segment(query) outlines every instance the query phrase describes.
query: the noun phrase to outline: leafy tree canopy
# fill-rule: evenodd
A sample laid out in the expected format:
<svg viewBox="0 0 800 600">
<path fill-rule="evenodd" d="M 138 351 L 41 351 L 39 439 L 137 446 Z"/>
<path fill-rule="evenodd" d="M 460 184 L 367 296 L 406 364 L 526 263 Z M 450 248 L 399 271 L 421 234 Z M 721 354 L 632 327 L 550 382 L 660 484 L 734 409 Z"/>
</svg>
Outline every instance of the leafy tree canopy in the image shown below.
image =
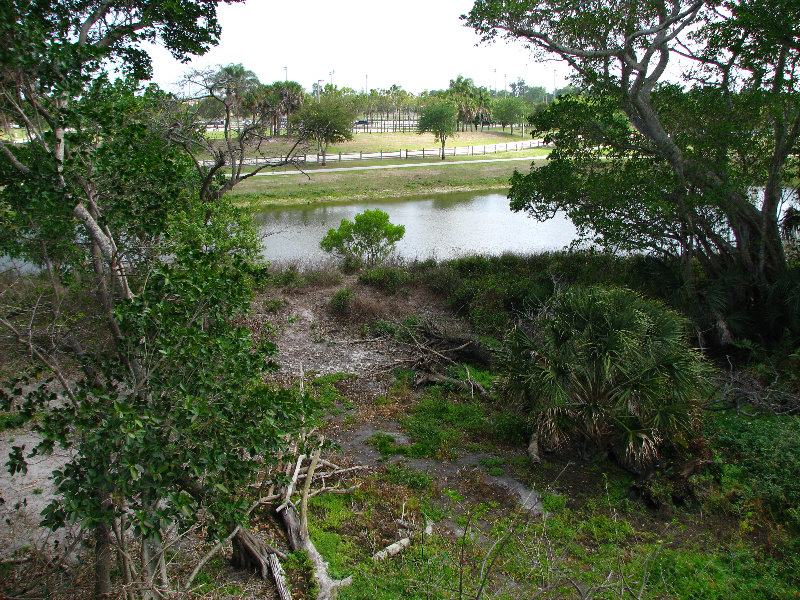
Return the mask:
<svg viewBox="0 0 800 600">
<path fill-rule="evenodd" d="M 338 229 L 331 228 L 321 241 L 320 246 L 326 251 L 340 256 L 351 263 L 356 262 L 372 266 L 381 262 L 393 251 L 397 242 L 405 235 L 405 226 L 391 224 L 387 213 L 378 209 L 365 211 L 356 215 L 353 222 L 343 219 Z"/>
<path fill-rule="evenodd" d="M 325 163 L 325 157 L 328 145 L 338 143 L 352 139 L 352 126 L 356 116 L 355 110 L 351 102 L 342 96 L 325 95 L 316 102 L 308 102 L 295 114 L 294 119 L 301 138 L 316 140 L 323 155 L 323 166 Z"/>
<path fill-rule="evenodd" d="M 435 140 L 441 144 L 441 159 L 445 160 L 445 145 L 448 138 L 456 134 L 457 120 L 458 112 L 456 106 L 451 102 L 444 100 L 440 100 L 427 105 L 423 110 L 418 121 L 417 130 L 419 134 L 429 132 L 434 134 Z"/>
<path fill-rule="evenodd" d="M 584 97 L 565 97 L 534 119 L 534 125 L 557 145 L 549 165 L 541 171 L 515 175 L 511 195 L 513 207 L 543 219 L 565 209 L 583 232 L 611 248 L 655 250 L 682 259 L 687 282 L 693 279 L 691 264 L 697 260 L 712 278 L 735 276 L 740 280 L 716 315 L 722 321 L 733 306 L 748 306 L 753 315 L 759 311 L 770 287 L 783 277 L 787 266 L 778 224 L 786 189 L 795 175 L 796 165 L 790 160 L 800 137 L 800 105 L 796 67 L 800 54 L 800 7 L 795 0 L 732 0 L 708 3 L 697 0 L 658 0 L 649 3 L 498 0 L 479 0 L 465 19 L 487 39 L 506 37 L 524 42 L 542 57 L 555 55 L 567 61 L 574 71 L 574 84 L 584 91 Z M 665 84 L 665 72 L 679 60 L 684 67 L 684 86 Z"/>
</svg>

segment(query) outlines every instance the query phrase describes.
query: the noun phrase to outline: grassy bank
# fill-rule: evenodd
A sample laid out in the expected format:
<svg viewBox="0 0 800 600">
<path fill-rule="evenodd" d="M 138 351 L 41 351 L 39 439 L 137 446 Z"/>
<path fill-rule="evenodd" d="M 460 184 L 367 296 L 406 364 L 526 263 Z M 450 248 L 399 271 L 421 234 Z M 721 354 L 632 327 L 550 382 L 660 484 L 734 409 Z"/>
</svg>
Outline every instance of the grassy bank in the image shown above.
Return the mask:
<svg viewBox="0 0 800 600">
<path fill-rule="evenodd" d="M 484 158 L 514 158 L 519 160 L 504 162 L 474 162 L 485 157 L 457 157 L 457 161 L 470 160 L 471 164 L 449 164 L 455 161 L 451 158 L 436 165 L 380 170 L 362 170 L 327 172 L 323 169 L 309 170 L 306 174 L 254 177 L 237 186 L 230 196 L 238 203 L 254 207 L 272 205 L 300 204 L 341 200 L 364 200 L 412 196 L 424 193 L 434 193 L 452 191 L 471 191 L 502 188 L 507 187 L 514 170 L 527 171 L 533 158 L 546 155 L 550 150 L 538 149 L 533 151 L 498 153 Z M 409 161 L 360 161 L 343 165 L 331 163 L 329 168 L 381 165 L 409 165 Z M 435 162 L 428 159 L 426 163 Z"/>
</svg>

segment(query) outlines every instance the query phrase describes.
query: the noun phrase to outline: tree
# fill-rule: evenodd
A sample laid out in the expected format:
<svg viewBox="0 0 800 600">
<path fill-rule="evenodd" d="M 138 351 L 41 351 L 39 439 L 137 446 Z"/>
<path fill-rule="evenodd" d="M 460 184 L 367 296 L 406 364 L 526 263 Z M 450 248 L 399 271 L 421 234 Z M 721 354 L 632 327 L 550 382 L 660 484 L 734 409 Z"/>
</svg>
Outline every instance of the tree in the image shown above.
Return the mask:
<svg viewBox="0 0 800 600">
<path fill-rule="evenodd" d="M 322 166 L 326 165 L 327 148 L 330 143 L 338 143 L 352 139 L 352 126 L 356 116 L 353 106 L 347 99 L 326 95 L 321 98 L 319 102 L 308 102 L 295 114 L 295 121 L 302 139 L 314 139 L 317 143 L 319 152 L 322 156 Z"/>
<path fill-rule="evenodd" d="M 219 38 L 215 0 L 97 2 L 20 0 L 0 4 L 1 110 L 26 127 L 31 143 L 11 147 L 0 139 L 0 253 L 42 267 L 42 277 L 4 281 L 0 318 L 5 344 L 16 344 L 30 359 L 30 377 L 23 377 L 27 407 L 45 409 L 40 428 L 43 442 L 31 452 L 16 446 L 8 463 L 12 473 L 26 468 L 25 458 L 59 444 L 70 448 L 71 461 L 55 476 L 61 497 L 47 509 L 45 523 L 56 528 L 68 520 L 80 522 L 94 534 L 96 598 L 108 597 L 114 550 L 130 597 L 150 598 L 170 590 L 162 541 L 168 529 L 204 526 L 216 540 L 237 534 L 248 512 L 242 490 L 299 425 L 306 402 L 294 394 L 271 389 L 261 381 L 274 349 L 253 339 L 240 324 L 262 270 L 255 261 L 259 250 L 254 229 L 223 196 L 233 181 L 244 177 L 240 169 L 225 179 L 220 169 L 231 161 L 240 166 L 242 144 L 261 132 L 265 121 L 241 130 L 226 125 L 224 147 L 209 167 L 200 160 L 206 130 L 191 107 L 154 88 L 140 89 L 137 82 L 150 75 L 149 57 L 138 43 L 157 39 L 179 58 L 203 52 Z M 216 93 L 229 125 L 233 119 L 237 85 Z M 111 82 L 103 68 L 122 64 L 126 76 Z M 132 536 L 141 550 L 138 560 L 129 545 Z"/>
<path fill-rule="evenodd" d="M 338 229 L 331 228 L 320 243 L 323 250 L 337 255 L 344 259 L 346 264 L 354 265 L 359 264 L 373 266 L 385 260 L 394 249 L 397 242 L 405 235 L 405 226 L 391 224 L 387 213 L 378 209 L 365 211 L 356 215 L 353 222 L 343 218 Z"/>
<path fill-rule="evenodd" d="M 230 106 L 230 114 L 239 119 L 244 118 L 246 108 L 252 107 L 254 103 L 252 99 L 254 93 L 261 85 L 256 75 L 240 64 L 230 64 L 220 68 L 210 76 L 208 89 L 211 95 L 220 98 L 226 98 Z"/>
<path fill-rule="evenodd" d="M 514 123 L 518 123 L 522 119 L 524 111 L 523 105 L 519 98 L 512 97 L 498 99 L 495 103 L 493 113 L 495 120 L 501 124 L 505 130 L 506 125 L 511 125 L 511 132 L 513 135 L 513 129 Z"/>
<path fill-rule="evenodd" d="M 749 319 L 759 319 L 772 287 L 785 275 L 786 263 L 778 225 L 783 191 L 794 173 L 788 157 L 796 150 L 800 128 L 800 99 L 797 94 L 798 28 L 799 12 L 794 2 L 737 0 L 714 4 L 693 0 L 661 0 L 645 5 L 634 3 L 577 3 L 560 0 L 533 2 L 510 0 L 478 0 L 467 21 L 487 39 L 500 36 L 523 40 L 544 55 L 556 54 L 572 66 L 576 84 L 588 94 L 585 99 L 566 98 L 538 121 L 537 126 L 548 130 L 557 147 L 544 171 L 515 177 L 511 194 L 514 206 L 542 219 L 562 208 L 592 219 L 599 241 L 618 248 L 647 247 L 681 259 L 687 281 L 691 282 L 695 260 L 711 279 L 737 278 L 714 318 L 726 332 L 729 312 L 745 306 Z M 695 65 L 683 75 L 689 90 L 663 85 L 666 70 L 678 57 Z M 773 328 L 764 337 L 777 335 Z"/>
<path fill-rule="evenodd" d="M 463 124 L 463 130 L 466 130 L 466 124 L 473 124 L 478 112 L 478 108 L 476 98 L 478 94 L 478 89 L 471 78 L 466 78 L 461 74 L 454 80 L 450 80 L 447 96 L 454 104 L 457 110 L 457 120 Z"/>
<path fill-rule="evenodd" d="M 424 107 L 420 116 L 417 127 L 418 134 L 429 132 L 433 133 L 437 142 L 441 143 L 441 159 L 445 161 L 445 146 L 447 138 L 456 134 L 457 120 L 457 109 L 451 102 L 439 100 Z"/>
<path fill-rule="evenodd" d="M 597 450 L 612 450 L 621 463 L 639 469 L 653 463 L 663 446 L 676 439 L 688 439 L 698 423 L 700 399 L 708 387 L 707 372 L 700 353 L 687 347 L 686 321 L 656 301 L 648 300 L 629 290 L 603 287 L 575 288 L 558 291 L 535 318 L 512 330 L 506 338 L 499 362 L 501 395 L 527 414 L 534 427 L 528 453 L 538 462 L 540 445 L 551 449 L 571 441 L 579 441 Z"/>
</svg>

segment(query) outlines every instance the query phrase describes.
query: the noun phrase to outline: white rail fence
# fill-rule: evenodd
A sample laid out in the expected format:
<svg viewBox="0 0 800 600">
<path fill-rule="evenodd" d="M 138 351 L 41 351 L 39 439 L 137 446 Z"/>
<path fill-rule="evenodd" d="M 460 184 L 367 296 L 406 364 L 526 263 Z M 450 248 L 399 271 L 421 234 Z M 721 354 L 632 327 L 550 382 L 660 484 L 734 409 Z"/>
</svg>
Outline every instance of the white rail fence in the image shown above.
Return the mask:
<svg viewBox="0 0 800 600">
<path fill-rule="evenodd" d="M 340 162 L 364 160 L 384 160 L 389 159 L 400 160 L 420 158 L 441 158 L 441 148 L 429 149 L 369 152 L 337 153 L 328 153 L 326 157 L 328 162 Z M 532 140 L 506 143 L 445 148 L 445 156 L 478 156 L 503 152 L 530 149 L 544 146 L 543 139 Z M 242 164 L 256 166 L 285 164 L 288 156 L 281 156 L 245 158 Z M 322 163 L 322 154 L 303 154 L 293 156 L 293 161 L 303 164 Z M 204 161 L 204 165 L 212 165 L 213 161 Z"/>
</svg>

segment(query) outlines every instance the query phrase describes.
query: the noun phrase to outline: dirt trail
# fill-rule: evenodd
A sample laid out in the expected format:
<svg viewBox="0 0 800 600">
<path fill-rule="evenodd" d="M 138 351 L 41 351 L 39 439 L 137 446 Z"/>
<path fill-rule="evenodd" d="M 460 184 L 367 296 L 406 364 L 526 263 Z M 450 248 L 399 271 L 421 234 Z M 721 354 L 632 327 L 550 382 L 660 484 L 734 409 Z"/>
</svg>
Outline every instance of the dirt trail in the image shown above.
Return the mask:
<svg viewBox="0 0 800 600">
<path fill-rule="evenodd" d="M 269 320 L 276 329 L 271 336 L 278 347 L 280 368 L 278 376 L 286 382 L 297 381 L 301 373 L 312 371 L 318 374 L 343 373 L 356 375 L 347 385 L 347 393 L 353 403 L 351 407 L 331 418 L 325 428 L 327 438 L 338 444 L 349 461 L 375 468 L 384 465 L 380 452 L 368 442 L 375 433 L 382 432 L 393 436 L 398 444 L 410 443 L 391 411 L 375 410 L 375 398 L 386 394 L 394 381 L 393 369 L 408 366 L 409 348 L 387 339 L 365 339 L 359 335 L 359 326 L 334 315 L 327 305 L 337 290 L 345 288 L 357 289 L 358 304 L 353 310 L 359 318 L 399 321 L 409 315 L 449 322 L 456 317 L 435 299 L 417 290 L 405 296 L 387 296 L 371 288 L 357 285 L 356 278 L 351 276 L 340 282 L 297 291 L 274 291 L 260 299 L 254 318 Z M 414 458 L 403 460 L 408 467 L 426 472 L 435 478 L 439 487 L 445 489 L 468 473 L 480 472 L 483 481 L 495 488 L 494 494 L 507 495 L 509 501 L 533 512 L 541 511 L 539 493 L 507 475 L 493 476 L 479 462 L 493 457 L 487 453 L 461 452 L 452 460 L 443 460 Z M 263 307 L 275 304 L 277 300 L 282 306 L 278 313 L 267 314 Z"/>
</svg>

